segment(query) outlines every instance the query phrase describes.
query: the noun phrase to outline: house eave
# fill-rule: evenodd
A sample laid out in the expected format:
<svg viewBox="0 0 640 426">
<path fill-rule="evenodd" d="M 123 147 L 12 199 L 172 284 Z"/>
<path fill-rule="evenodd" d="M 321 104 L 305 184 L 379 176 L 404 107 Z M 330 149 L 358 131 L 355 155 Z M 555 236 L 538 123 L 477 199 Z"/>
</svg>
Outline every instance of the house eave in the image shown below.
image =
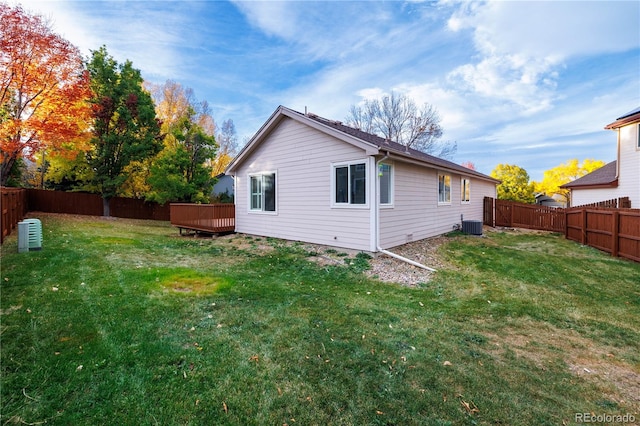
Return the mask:
<svg viewBox="0 0 640 426">
<path fill-rule="evenodd" d="M 614 188 L 618 187 L 618 179 L 610 182 L 595 184 L 581 185 L 570 185 L 568 184 L 562 185 L 559 187 L 572 190 L 595 189 L 601 189 Z"/>
<path fill-rule="evenodd" d="M 412 158 L 410 154 L 403 155 L 399 153 L 383 151 L 389 159 L 412 164 L 424 167 L 432 168 L 438 170 L 446 171 L 461 175 L 470 177 L 482 180 L 496 184 L 500 184 L 501 181 L 485 175 L 473 171 L 469 169 L 468 171 L 435 163 L 430 163 L 421 159 Z"/>
<path fill-rule="evenodd" d="M 640 122 L 640 113 L 636 113 L 628 116 L 627 117 L 623 117 L 605 126 L 604 129 L 609 130 L 613 130 L 618 129 L 627 125 L 637 123 L 635 122 Z"/>
</svg>

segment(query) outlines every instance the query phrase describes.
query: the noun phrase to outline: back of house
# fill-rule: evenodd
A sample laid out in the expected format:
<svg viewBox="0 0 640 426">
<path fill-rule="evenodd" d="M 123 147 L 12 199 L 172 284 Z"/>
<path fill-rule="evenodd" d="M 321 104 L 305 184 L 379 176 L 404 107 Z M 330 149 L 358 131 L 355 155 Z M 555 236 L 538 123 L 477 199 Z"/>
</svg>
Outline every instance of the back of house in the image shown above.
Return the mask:
<svg viewBox="0 0 640 426">
<path fill-rule="evenodd" d="M 226 173 L 235 177 L 236 228 L 237 232 L 374 252 L 448 232 L 459 226 L 463 220 L 482 220 L 484 196 L 495 197 L 497 180 L 446 160 L 431 156 L 334 121 L 311 114 L 303 114 L 281 106 L 272 115 L 229 166 Z"/>
</svg>

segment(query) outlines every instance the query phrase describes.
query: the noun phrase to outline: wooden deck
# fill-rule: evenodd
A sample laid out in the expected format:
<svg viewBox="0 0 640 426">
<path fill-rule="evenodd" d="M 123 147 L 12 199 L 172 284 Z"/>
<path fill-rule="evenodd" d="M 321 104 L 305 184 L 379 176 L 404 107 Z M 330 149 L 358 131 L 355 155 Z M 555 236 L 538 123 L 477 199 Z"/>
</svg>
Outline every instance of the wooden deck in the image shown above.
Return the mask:
<svg viewBox="0 0 640 426">
<path fill-rule="evenodd" d="M 172 203 L 170 206 L 170 220 L 172 225 L 179 228 L 180 232 L 184 230 L 191 230 L 199 232 L 214 233 L 222 233 L 235 231 L 235 204 L 200 204 L 178 203 Z"/>
</svg>

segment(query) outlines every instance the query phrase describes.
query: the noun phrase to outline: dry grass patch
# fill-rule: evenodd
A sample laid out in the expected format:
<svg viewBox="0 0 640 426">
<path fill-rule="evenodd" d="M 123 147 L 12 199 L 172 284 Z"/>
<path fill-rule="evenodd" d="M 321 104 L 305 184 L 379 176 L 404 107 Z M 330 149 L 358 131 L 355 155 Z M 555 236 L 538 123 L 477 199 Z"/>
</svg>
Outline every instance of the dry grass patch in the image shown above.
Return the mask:
<svg viewBox="0 0 640 426">
<path fill-rule="evenodd" d="M 636 412 L 640 411 L 640 366 L 627 359 L 625 352 L 634 349 L 615 347 L 598 343 L 570 329 L 560 329 L 550 324 L 536 321 L 525 321 L 520 327 L 504 327 L 500 335 L 487 333 L 489 352 L 501 362 L 508 363 L 510 352 L 535 364 L 538 368 L 545 370 L 559 362 L 564 363 L 569 371 L 576 376 L 597 386 L 606 398 L 618 404 L 630 407 Z"/>
</svg>

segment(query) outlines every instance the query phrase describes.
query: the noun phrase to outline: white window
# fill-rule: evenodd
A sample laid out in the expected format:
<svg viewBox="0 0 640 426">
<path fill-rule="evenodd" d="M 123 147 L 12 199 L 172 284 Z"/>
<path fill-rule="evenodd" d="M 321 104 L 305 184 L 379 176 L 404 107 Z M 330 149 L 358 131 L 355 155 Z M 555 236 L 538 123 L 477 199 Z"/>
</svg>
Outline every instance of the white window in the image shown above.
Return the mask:
<svg viewBox="0 0 640 426">
<path fill-rule="evenodd" d="M 333 197 L 333 205 L 364 205 L 367 203 L 366 194 L 366 184 L 367 186 L 366 175 L 367 171 L 366 162 L 353 162 L 355 163 L 337 164 L 332 165 Z"/>
<path fill-rule="evenodd" d="M 438 204 L 451 204 L 451 179 L 450 175 L 442 173 L 438 173 Z"/>
<path fill-rule="evenodd" d="M 466 178 L 461 178 L 461 202 L 464 203 L 469 203 L 470 201 L 470 179 Z"/>
<path fill-rule="evenodd" d="M 637 126 L 637 135 L 636 133 L 637 144 L 636 148 L 639 149 L 640 149 L 640 122 Z"/>
<path fill-rule="evenodd" d="M 249 176 L 250 211 L 256 212 L 260 211 L 265 212 L 276 212 L 276 176 L 275 172 L 268 172 L 270 173 L 255 174 Z"/>
<path fill-rule="evenodd" d="M 388 164 L 381 163 L 378 168 L 379 190 L 379 202 L 381 206 L 391 206 L 393 203 L 393 191 L 392 166 Z"/>
</svg>

